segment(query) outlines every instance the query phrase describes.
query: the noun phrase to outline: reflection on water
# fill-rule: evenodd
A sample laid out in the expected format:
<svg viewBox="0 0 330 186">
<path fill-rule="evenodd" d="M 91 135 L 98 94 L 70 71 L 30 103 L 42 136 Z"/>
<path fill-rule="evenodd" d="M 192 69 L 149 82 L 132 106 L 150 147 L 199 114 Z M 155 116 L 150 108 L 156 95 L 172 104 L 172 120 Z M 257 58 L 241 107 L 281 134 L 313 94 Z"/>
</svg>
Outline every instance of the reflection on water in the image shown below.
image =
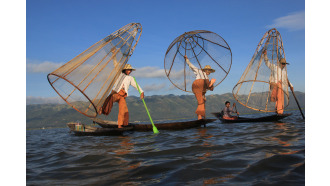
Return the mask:
<svg viewBox="0 0 330 186">
<path fill-rule="evenodd" d="M 198 129 L 199 140 L 200 139 L 204 140 L 203 141 L 201 145 L 203 147 L 213 147 L 212 140 L 213 135 L 212 134 L 207 132 L 209 130 L 206 128 L 202 128 Z M 212 152 L 210 150 L 206 150 L 206 152 L 205 152 L 200 156 L 196 155 L 199 159 L 204 160 L 212 155 Z"/>
<path fill-rule="evenodd" d="M 255 185 L 263 185 L 267 184 L 280 185 L 304 185 L 305 176 L 304 172 L 305 162 L 305 122 L 298 119 L 300 115 L 299 111 L 281 122 L 223 124 L 218 120 L 204 127 L 177 131 L 161 131 L 156 135 L 151 132 L 141 132 L 127 133 L 122 136 L 103 136 L 99 137 L 91 136 L 75 136 L 69 133 L 67 129 L 51 129 L 27 131 L 26 144 L 26 157 L 27 167 L 26 171 L 27 185 Z"/>
<path fill-rule="evenodd" d="M 227 175 L 218 177 L 212 178 L 205 180 L 204 179 L 203 185 L 207 185 L 212 184 L 210 185 L 216 184 L 223 183 L 229 180 L 230 179 L 234 178 L 234 175 L 230 174 Z"/>
<path fill-rule="evenodd" d="M 118 144 L 120 144 L 120 148 L 119 148 L 114 151 L 116 154 L 117 155 L 124 155 L 130 153 L 133 149 L 134 147 L 133 146 L 134 144 L 130 142 L 130 140 L 131 142 L 130 137 L 119 137 L 119 140 L 122 141 Z"/>
<path fill-rule="evenodd" d="M 282 146 L 283 147 L 287 147 L 292 146 L 294 142 L 298 142 L 299 140 L 299 130 L 295 129 L 295 126 L 292 124 L 288 123 L 276 122 L 275 125 L 275 135 L 269 138 L 272 140 L 278 143 L 278 145 Z M 283 148 L 281 149 L 277 149 L 273 151 L 275 155 L 276 154 L 285 155 L 294 154 L 300 151 L 296 150 L 295 150 L 288 148 Z"/>
</svg>

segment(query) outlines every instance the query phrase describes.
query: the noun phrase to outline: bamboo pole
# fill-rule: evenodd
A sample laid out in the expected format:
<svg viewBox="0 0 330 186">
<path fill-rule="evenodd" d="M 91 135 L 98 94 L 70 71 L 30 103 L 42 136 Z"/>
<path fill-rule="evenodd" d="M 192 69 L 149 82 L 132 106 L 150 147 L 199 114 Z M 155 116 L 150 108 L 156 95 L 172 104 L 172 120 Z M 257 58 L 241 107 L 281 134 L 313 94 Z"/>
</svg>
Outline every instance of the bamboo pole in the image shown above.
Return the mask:
<svg viewBox="0 0 330 186">
<path fill-rule="evenodd" d="M 301 114 L 303 118 L 304 120 L 305 118 L 305 117 L 303 113 L 299 103 L 295 95 L 293 88 L 290 86 L 291 92 L 292 92 L 294 97 L 299 109 Z M 289 82 L 289 81 L 288 80 L 288 82 Z"/>
<path fill-rule="evenodd" d="M 191 43 L 189 43 L 191 47 L 195 57 L 197 61 L 197 62 L 199 64 L 200 69 L 202 69 L 202 67 L 199 61 L 196 54 L 194 50 L 192 47 Z M 205 74 L 204 73 L 201 74 L 203 75 L 204 79 L 206 79 Z M 202 71 L 203 72 L 203 71 Z"/>
<path fill-rule="evenodd" d="M 181 40 L 177 50 L 172 61 L 172 63 L 168 73 L 167 76 L 169 76 L 174 63 L 174 61 L 176 57 L 176 56 L 179 51 L 180 45 L 181 47 L 182 40 Z M 166 68 L 165 67 L 165 69 L 166 69 Z"/>
<path fill-rule="evenodd" d="M 119 75 L 117 74 L 120 74 L 120 71 L 115 72 L 115 68 L 108 76 L 106 81 L 103 84 L 101 88 L 93 100 L 93 102 L 95 101 L 97 97 L 101 92 L 101 91 L 103 88 L 107 83 L 110 78 L 113 74 L 114 73 L 116 73 L 116 75 L 115 75 L 113 79 L 110 83 L 108 87 L 104 92 L 101 98 L 101 100 L 100 98 L 96 105 L 97 108 L 99 104 L 100 103 L 102 98 L 108 93 L 110 92 L 109 89 L 110 91 L 110 87 L 112 87 L 115 82 L 116 78 L 115 77 Z M 121 69 L 125 63 L 123 63 L 119 69 Z M 119 60 L 121 61 L 124 55 L 123 55 L 121 59 Z M 108 64 L 110 61 L 112 60 L 108 61 Z"/>
<path fill-rule="evenodd" d="M 76 86 L 79 87 L 81 83 L 83 83 L 84 80 L 87 79 L 87 78 L 89 75 L 90 74 L 95 70 L 93 69 L 96 69 L 108 55 L 111 51 L 109 51 L 98 64 L 94 66 L 92 70 L 86 75 L 85 76 L 83 80 L 81 80 L 81 82 Z M 115 57 L 119 50 L 117 50 L 115 54 L 113 52 L 112 56 L 111 56 L 109 61 L 104 64 L 102 68 L 94 77 L 89 83 L 82 91 L 85 91 L 86 89 L 94 79 L 105 67 L 108 63 L 112 59 Z M 68 99 L 68 97 L 72 96 L 70 95 L 78 88 L 76 88 L 65 98 Z M 117 46 L 119 43 L 116 45 Z M 122 47 L 124 44 L 123 42 L 123 44 Z"/>
<path fill-rule="evenodd" d="M 266 32 L 260 41 L 254 54 L 248 66 L 244 72 L 242 76 L 239 81 L 240 83 L 243 79 L 244 81 L 246 77 L 251 68 L 251 67 L 253 64 L 253 62 L 257 55 L 261 46 L 262 46 L 264 40 L 269 34 L 270 33 Z M 240 87 L 238 87 L 238 89 L 234 97 L 237 97 L 237 95 L 242 85 L 242 84 L 241 82 Z"/>
<path fill-rule="evenodd" d="M 93 100 L 93 102 L 95 101 L 97 97 L 101 92 L 111 76 L 112 76 L 115 71 L 114 72 L 115 68 L 108 76 L 107 80 L 104 82 L 101 88 Z M 122 39 L 124 41 L 126 41 L 122 43 L 121 47 L 126 43 L 127 43 L 129 36 L 126 40 Z M 110 86 L 114 84 L 115 80 L 115 78 L 110 82 L 109 86 Z M 108 92 L 109 92 L 109 87 L 108 87 L 106 91 L 104 93 L 101 98 L 105 96 L 104 95 Z M 107 65 L 113 58 L 114 57 L 111 57 L 106 64 Z M 97 102 L 96 106 L 97 108 L 99 104 L 101 100 L 101 99 Z M 123 59 L 124 55 L 125 54 L 123 54 L 120 60 L 121 61 Z M 116 54 L 118 53 L 120 49 L 116 52 Z M 129 48 L 124 52 L 126 53 Z M 126 56 L 126 60 L 128 57 L 129 56 Z M 124 63 L 123 63 L 121 67 L 122 67 Z M 119 73 L 117 72 L 116 72 L 117 74 L 116 75 Z M 86 86 L 85 90 L 87 88 Z M 88 109 L 90 107 L 89 105 Z M 113 54 L 112 56 L 114 56 Z M 115 75 L 114 77 L 116 77 Z M 115 67 L 116 69 L 116 66 Z"/>
<path fill-rule="evenodd" d="M 257 78 L 259 68 L 260 68 L 262 60 L 262 57 L 260 57 L 258 68 L 256 72 L 256 75 L 250 90 L 248 98 L 246 104 L 247 105 L 252 91 L 254 84 Z"/>
<path fill-rule="evenodd" d="M 231 49 L 227 47 L 219 44 L 215 42 L 209 40 L 202 37 L 197 37 L 196 35 L 196 37 L 204 40 L 217 45 L 226 49 L 230 50 Z"/>
<path fill-rule="evenodd" d="M 185 92 L 186 90 L 186 60 L 184 60 L 184 80 Z M 186 49 L 185 51 L 185 57 L 186 55 Z"/>
<path fill-rule="evenodd" d="M 219 67 L 227 74 L 229 73 L 224 69 L 223 68 L 221 65 L 220 66 L 216 60 L 214 60 L 214 58 L 202 47 L 201 47 L 199 43 L 192 38 L 193 39 L 195 43 L 197 43 L 198 46 L 202 48 L 201 49 L 213 60 L 216 64 L 218 64 Z"/>
</svg>

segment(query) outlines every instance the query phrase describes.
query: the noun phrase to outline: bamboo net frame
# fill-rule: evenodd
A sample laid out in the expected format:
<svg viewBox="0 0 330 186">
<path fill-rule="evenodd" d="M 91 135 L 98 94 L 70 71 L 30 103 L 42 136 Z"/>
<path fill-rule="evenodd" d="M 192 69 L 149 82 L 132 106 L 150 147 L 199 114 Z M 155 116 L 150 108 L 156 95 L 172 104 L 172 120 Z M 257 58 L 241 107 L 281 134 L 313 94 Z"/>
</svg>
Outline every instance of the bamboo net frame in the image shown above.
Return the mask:
<svg viewBox="0 0 330 186">
<path fill-rule="evenodd" d="M 130 23 L 121 28 L 110 35 L 99 41 L 77 56 L 54 71 L 48 74 L 47 78 L 50 84 L 58 95 L 68 104 L 76 110 L 86 116 L 91 117 L 96 117 L 106 98 L 112 89 L 115 81 L 132 54 L 140 38 L 142 31 L 142 27 L 140 23 Z"/>
<path fill-rule="evenodd" d="M 210 65 L 215 71 L 215 73 L 211 73 L 208 77 L 210 79 L 215 78 L 216 80 L 213 86 L 218 86 L 226 77 L 230 70 L 232 62 L 232 55 L 231 50 L 228 44 L 222 37 L 217 34 L 210 31 L 202 30 L 196 30 L 194 31 L 186 32 L 175 39 L 169 46 L 166 52 L 164 60 L 164 67 L 165 73 L 168 78 L 173 85 L 177 88 L 186 92 L 192 92 L 192 84 L 195 79 L 195 76 L 193 72 L 186 63 L 184 56 L 186 55 L 191 63 L 199 69 L 203 69 L 206 65 Z"/>
<path fill-rule="evenodd" d="M 257 48 L 251 60 L 237 84 L 234 87 L 232 91 L 234 97 L 239 103 L 248 108 L 259 111 L 266 112 L 276 112 L 276 100 L 274 100 L 275 91 L 282 91 L 284 96 L 284 109 L 289 105 L 289 99 L 287 69 L 286 64 L 283 68 L 279 62 L 283 57 L 285 60 L 285 54 L 281 34 L 274 28 L 265 33 L 257 46 Z M 280 83 L 283 89 L 277 88 Z"/>
</svg>

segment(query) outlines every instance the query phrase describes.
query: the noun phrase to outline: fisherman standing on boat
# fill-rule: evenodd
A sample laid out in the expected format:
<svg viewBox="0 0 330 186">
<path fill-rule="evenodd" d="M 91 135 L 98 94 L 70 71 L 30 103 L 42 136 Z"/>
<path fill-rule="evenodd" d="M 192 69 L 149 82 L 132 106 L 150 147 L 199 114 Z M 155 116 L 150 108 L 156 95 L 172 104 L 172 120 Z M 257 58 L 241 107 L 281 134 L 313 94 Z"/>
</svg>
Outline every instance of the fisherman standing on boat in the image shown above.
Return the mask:
<svg viewBox="0 0 330 186">
<path fill-rule="evenodd" d="M 118 102 L 119 107 L 118 118 L 118 128 L 122 128 L 122 126 L 127 126 L 129 121 L 129 114 L 126 101 L 125 99 L 128 95 L 128 90 L 130 85 L 131 85 L 138 90 L 139 88 L 141 92 L 140 98 L 143 99 L 144 97 L 144 93 L 142 89 L 139 85 L 137 85 L 133 77 L 129 76 L 131 72 L 136 70 L 129 64 L 126 64 L 118 78 L 111 93 L 106 99 L 102 107 L 99 112 L 99 114 L 109 115 L 113 106 L 113 102 Z"/>
<path fill-rule="evenodd" d="M 293 86 L 289 81 L 287 77 L 287 72 L 286 68 L 285 68 L 288 63 L 287 63 L 285 58 L 282 58 L 279 60 L 277 65 L 270 62 L 269 62 L 267 54 L 267 50 L 264 50 L 263 52 L 265 64 L 269 67 L 271 71 L 270 82 L 271 100 L 272 102 L 276 102 L 275 107 L 277 115 L 278 114 L 283 114 L 284 108 L 284 94 L 283 87 L 285 87 L 285 85 L 289 85 L 292 89 L 293 91 Z"/>
<path fill-rule="evenodd" d="M 213 85 L 217 79 L 213 79 L 209 80 L 208 75 L 215 72 L 216 71 L 209 66 L 211 65 L 206 65 L 203 69 L 199 69 L 192 64 L 189 60 L 187 56 L 185 55 L 184 57 L 186 62 L 189 66 L 196 76 L 196 80 L 193 82 L 192 86 L 192 90 L 197 100 L 198 104 L 197 108 L 195 112 L 197 115 L 199 120 L 205 118 L 205 100 L 206 102 L 205 94 L 207 90 L 209 90 L 213 91 L 214 87 Z"/>
<path fill-rule="evenodd" d="M 228 101 L 225 102 L 225 107 L 222 111 L 223 116 L 221 117 L 224 119 L 231 120 L 235 120 L 239 118 L 237 116 L 233 116 L 230 114 L 234 113 L 237 113 L 239 116 L 239 112 L 236 110 L 235 112 L 233 109 L 236 105 L 236 103 L 233 103 L 233 105 L 230 109 L 230 102 Z"/>
</svg>

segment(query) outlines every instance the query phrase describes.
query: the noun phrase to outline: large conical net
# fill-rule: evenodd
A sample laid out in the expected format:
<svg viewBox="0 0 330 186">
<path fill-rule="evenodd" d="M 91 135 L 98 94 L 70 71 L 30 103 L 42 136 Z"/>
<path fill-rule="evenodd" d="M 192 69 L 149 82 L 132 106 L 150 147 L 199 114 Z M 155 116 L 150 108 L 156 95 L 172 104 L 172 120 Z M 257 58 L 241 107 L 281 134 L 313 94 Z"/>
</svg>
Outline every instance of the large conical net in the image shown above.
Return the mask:
<svg viewBox="0 0 330 186">
<path fill-rule="evenodd" d="M 282 39 L 280 33 L 274 28 L 265 33 L 258 45 L 252 59 L 238 82 L 234 87 L 232 92 L 235 99 L 243 105 L 254 110 L 266 112 L 272 112 L 276 111 L 276 95 L 280 92 L 284 98 L 284 108 L 288 106 L 289 100 L 288 86 L 287 69 L 285 64 L 282 69 L 280 62 L 281 59 L 285 59 L 285 56 Z"/>
<path fill-rule="evenodd" d="M 186 62 L 184 56 L 186 55 L 191 63 L 196 67 L 202 69 L 207 65 L 211 65 L 209 66 L 216 71 L 208 76 L 209 79 L 216 78 L 215 86 L 219 85 L 225 78 L 229 72 L 231 67 L 232 61 L 232 55 L 230 47 L 224 39 L 215 33 L 209 31 L 201 30 L 197 30 L 184 33 L 178 37 L 171 43 L 166 52 L 164 63 L 165 72 L 167 76 L 174 86 L 184 91 L 188 92 L 192 92 L 192 84 L 195 79 L 195 75 L 189 67 Z"/>
<path fill-rule="evenodd" d="M 130 23 L 101 40 L 65 64 L 48 75 L 48 81 L 55 90 L 65 102 L 81 113 L 89 117 L 96 117 L 106 98 L 114 85 L 116 79 L 132 54 L 138 42 L 142 32 L 141 24 L 137 23 Z"/>
</svg>

